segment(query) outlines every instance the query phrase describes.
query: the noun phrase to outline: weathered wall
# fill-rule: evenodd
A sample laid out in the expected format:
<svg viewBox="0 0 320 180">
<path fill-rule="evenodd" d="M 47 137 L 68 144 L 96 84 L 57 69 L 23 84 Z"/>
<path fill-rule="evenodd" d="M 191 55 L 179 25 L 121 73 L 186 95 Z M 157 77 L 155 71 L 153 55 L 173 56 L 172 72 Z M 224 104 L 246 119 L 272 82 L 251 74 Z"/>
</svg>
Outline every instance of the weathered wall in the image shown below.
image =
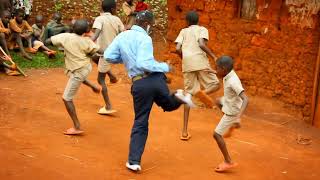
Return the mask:
<svg viewBox="0 0 320 180">
<path fill-rule="evenodd" d="M 169 14 L 169 28 L 167 37 L 170 42 L 170 49 L 169 58 L 174 59 L 177 65 L 182 61 L 174 54 L 175 46 L 173 42 L 177 36 L 181 28 L 186 26 L 184 18 L 187 11 L 192 10 L 197 10 L 200 15 L 200 24 L 208 28 L 210 35 L 209 45 L 214 51 L 218 55 L 226 54 L 234 57 L 236 61 L 236 69 L 247 91 L 253 95 L 260 95 L 277 98 L 300 111 L 306 121 L 310 122 L 312 90 L 315 66 L 319 44 L 318 6 L 320 4 L 307 4 L 315 1 L 304 0 L 305 3 L 299 3 L 300 0 L 288 0 L 283 2 L 276 0 L 256 0 L 257 7 L 255 20 L 246 20 L 237 16 L 238 4 L 233 0 L 168 0 Z"/>
</svg>

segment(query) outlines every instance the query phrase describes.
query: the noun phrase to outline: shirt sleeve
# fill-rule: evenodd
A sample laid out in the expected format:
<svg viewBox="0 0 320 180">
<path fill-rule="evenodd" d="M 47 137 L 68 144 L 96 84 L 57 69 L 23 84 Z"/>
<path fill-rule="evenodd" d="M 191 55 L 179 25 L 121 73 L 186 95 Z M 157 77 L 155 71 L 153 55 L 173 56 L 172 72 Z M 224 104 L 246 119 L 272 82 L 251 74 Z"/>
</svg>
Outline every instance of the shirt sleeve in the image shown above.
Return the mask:
<svg viewBox="0 0 320 180">
<path fill-rule="evenodd" d="M 199 39 L 204 39 L 209 40 L 209 35 L 208 31 L 205 27 L 201 27 L 199 34 Z"/>
<path fill-rule="evenodd" d="M 122 63 L 122 60 L 120 50 L 118 43 L 118 41 L 119 41 L 117 37 L 116 37 L 108 47 L 105 51 L 104 54 L 104 59 L 109 62 L 112 63 Z"/>
<path fill-rule="evenodd" d="M 27 21 L 23 21 L 23 30 L 26 30 L 28 32 L 32 32 L 33 30 L 33 29 L 29 24 Z"/>
<path fill-rule="evenodd" d="M 240 81 L 241 80 L 238 80 L 233 83 L 231 83 L 231 87 L 235 92 L 238 96 L 239 95 L 244 91 L 244 89 Z"/>
<path fill-rule="evenodd" d="M 181 30 L 176 40 L 175 39 L 175 43 L 179 43 L 182 44 L 183 42 L 184 30 Z"/>
<path fill-rule="evenodd" d="M 124 25 L 120 19 L 118 17 L 119 28 L 119 32 L 117 33 L 120 33 L 124 31 L 125 31 L 125 29 Z"/>
<path fill-rule="evenodd" d="M 160 63 L 155 60 L 153 54 L 153 47 L 151 38 L 150 37 L 146 39 L 142 41 L 144 42 L 139 43 L 137 50 L 137 59 L 136 64 L 137 68 L 142 69 L 143 71 L 152 73 L 153 72 L 165 72 L 163 73 L 169 72 L 169 68 L 168 64 L 164 63 Z"/>
<path fill-rule="evenodd" d="M 59 34 L 51 37 L 51 41 L 54 46 L 62 46 L 63 45 L 63 41 L 65 38 L 65 34 L 63 33 L 61 34 Z"/>
<path fill-rule="evenodd" d="M 93 27 L 93 29 L 97 29 L 102 30 L 103 25 L 102 20 L 101 22 L 99 17 L 97 17 L 94 22 Z"/>
<path fill-rule="evenodd" d="M 100 48 L 99 45 L 95 44 L 90 38 L 86 37 L 83 37 L 86 39 L 88 47 L 87 45 L 87 48 L 85 49 L 85 53 L 88 54 L 92 55 L 98 51 L 99 51 Z"/>
<path fill-rule="evenodd" d="M 22 32 L 21 27 L 20 29 L 13 18 L 11 21 L 10 19 L 9 25 L 10 29 L 15 32 L 20 33 Z"/>
</svg>

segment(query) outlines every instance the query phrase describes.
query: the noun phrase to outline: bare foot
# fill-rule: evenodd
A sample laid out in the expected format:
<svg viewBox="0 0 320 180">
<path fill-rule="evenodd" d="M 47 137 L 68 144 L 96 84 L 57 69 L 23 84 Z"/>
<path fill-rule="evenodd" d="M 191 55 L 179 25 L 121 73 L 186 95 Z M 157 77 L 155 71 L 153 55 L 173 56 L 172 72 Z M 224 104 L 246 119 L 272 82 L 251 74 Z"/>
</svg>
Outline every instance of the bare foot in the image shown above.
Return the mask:
<svg viewBox="0 0 320 180">
<path fill-rule="evenodd" d="M 23 57 L 28 60 L 31 61 L 32 59 L 32 57 L 31 56 L 27 54 L 23 54 Z"/>
</svg>

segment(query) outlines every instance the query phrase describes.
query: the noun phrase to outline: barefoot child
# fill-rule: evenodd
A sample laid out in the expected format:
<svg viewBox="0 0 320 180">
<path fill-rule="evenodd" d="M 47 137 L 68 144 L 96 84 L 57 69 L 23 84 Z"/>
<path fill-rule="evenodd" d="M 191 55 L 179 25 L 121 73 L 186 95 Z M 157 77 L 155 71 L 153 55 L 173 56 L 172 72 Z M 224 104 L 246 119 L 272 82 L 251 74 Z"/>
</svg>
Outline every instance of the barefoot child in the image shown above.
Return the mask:
<svg viewBox="0 0 320 180">
<path fill-rule="evenodd" d="M 93 25 L 93 29 L 95 29 L 95 33 L 92 37 L 92 40 L 95 41 L 97 40 L 97 44 L 104 50 L 110 45 L 113 40 L 120 32 L 124 31 L 124 25 L 118 17 L 113 15 L 116 11 L 116 2 L 113 0 L 102 0 L 102 8 L 104 12 L 102 15 L 96 18 Z M 108 74 L 111 83 L 115 83 L 118 81 L 111 71 L 111 65 L 101 57 L 98 64 L 98 81 L 102 88 L 102 95 L 105 102 L 105 106 L 101 108 L 98 112 L 98 114 L 111 114 L 116 112 L 112 107 L 108 94 L 107 85 L 106 87 L 105 78 Z"/>
<path fill-rule="evenodd" d="M 32 57 L 27 54 L 24 49 L 22 40 L 26 40 L 28 44 L 28 48 L 26 50 L 27 52 L 32 53 L 36 53 L 36 50 L 32 48 L 32 41 L 31 43 L 32 33 L 33 31 L 31 26 L 30 26 L 26 20 L 23 20 L 25 16 L 24 11 L 20 9 L 21 10 L 16 10 L 15 14 L 15 18 L 10 20 L 9 24 L 11 32 L 11 39 L 10 37 L 11 42 L 10 44 L 14 46 L 17 43 L 21 52 L 26 59 L 31 60 L 32 60 Z"/>
<path fill-rule="evenodd" d="M 223 138 L 224 135 L 228 134 L 230 135 L 233 128 L 240 128 L 240 118 L 244 112 L 248 104 L 248 98 L 245 93 L 240 80 L 237 75 L 233 69 L 233 59 L 228 56 L 222 56 L 216 61 L 217 67 L 217 73 L 219 77 L 223 78 L 224 92 L 224 96 L 218 100 L 218 106 L 222 108 L 224 115 L 217 126 L 214 133 L 214 137 L 224 157 L 224 161 L 214 170 L 218 172 L 222 172 L 227 170 L 236 166 L 237 164 L 232 161 L 228 152 L 225 142 Z"/>
<path fill-rule="evenodd" d="M 213 102 L 211 98 L 207 94 L 211 93 L 219 89 L 219 81 L 213 70 L 211 69 L 207 55 L 207 54 L 214 59 L 216 59 L 215 55 L 212 52 L 207 46 L 206 44 L 209 38 L 208 30 L 204 27 L 198 25 L 199 16 L 195 11 L 187 12 L 186 19 L 189 27 L 182 29 L 180 33 L 175 42 L 177 43 L 177 52 L 182 58 L 182 68 L 184 79 L 184 84 L 186 93 L 187 91 L 187 96 L 195 95 L 196 96 L 205 103 L 208 107 L 212 108 Z M 180 140 L 188 140 L 191 136 L 188 132 L 188 123 L 190 107 L 185 106 L 184 111 L 184 120 L 182 134 Z M 204 90 L 201 90 L 200 86 L 204 86 Z"/>
<path fill-rule="evenodd" d="M 88 22 L 85 20 L 77 20 L 74 25 L 74 33 L 63 33 L 52 37 L 48 39 L 46 43 L 51 43 L 56 46 L 60 46 L 64 48 L 65 56 L 66 75 L 69 76 L 69 80 L 66 86 L 63 96 L 63 100 L 67 110 L 74 124 L 74 127 L 69 129 L 64 133 L 67 135 L 75 135 L 82 134 L 83 132 L 80 127 L 80 124 L 77 116 L 75 107 L 73 101 L 73 99 L 79 89 L 81 84 L 83 83 L 88 86 L 91 87 L 94 92 L 99 93 L 100 89 L 92 84 L 87 78 L 90 73 L 92 69 L 91 62 L 91 56 L 95 55 L 99 50 L 99 54 L 104 52 L 98 48 L 100 47 L 94 43 L 91 39 L 87 37 L 83 37 L 84 33 L 88 32 L 89 28 Z"/>
<path fill-rule="evenodd" d="M 9 27 L 10 16 L 11 16 L 10 12 L 6 10 L 1 13 L 0 26 L 0 45 L 4 50 L 7 54 L 8 55 L 10 56 L 9 50 L 8 49 L 7 42 L 11 34 L 11 31 Z"/>
<path fill-rule="evenodd" d="M 32 44 L 33 42 L 33 48 L 37 50 L 40 48 L 45 51 L 42 51 L 50 57 L 54 56 L 56 53 L 56 52 L 52 50 L 45 46 L 43 42 L 42 41 L 44 34 L 45 27 L 43 25 L 43 16 L 41 15 L 37 15 L 35 19 L 35 24 L 32 25 L 33 31 Z"/>
</svg>

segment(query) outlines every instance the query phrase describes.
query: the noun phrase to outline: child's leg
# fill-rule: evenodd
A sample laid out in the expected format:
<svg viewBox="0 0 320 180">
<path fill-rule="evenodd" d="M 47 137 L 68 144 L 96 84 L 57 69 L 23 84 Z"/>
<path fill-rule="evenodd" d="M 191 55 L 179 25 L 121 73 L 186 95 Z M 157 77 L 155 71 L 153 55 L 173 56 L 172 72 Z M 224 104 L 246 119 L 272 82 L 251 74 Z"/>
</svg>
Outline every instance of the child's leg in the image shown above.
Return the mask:
<svg viewBox="0 0 320 180">
<path fill-rule="evenodd" d="M 232 116 L 224 115 L 217 126 L 215 130 L 214 137 L 219 147 L 219 148 L 223 155 L 226 163 L 231 164 L 232 164 L 232 161 L 227 149 L 225 142 L 223 138 L 223 137 L 233 125 L 237 120 L 236 121 L 236 117 Z"/>
<path fill-rule="evenodd" d="M 6 41 L 6 37 L 4 33 L 0 33 L 0 46 L 3 47 L 4 51 L 9 55 L 9 52 Z"/>
<path fill-rule="evenodd" d="M 21 54 L 22 52 L 23 57 L 24 57 L 29 60 L 32 60 L 32 57 L 28 55 L 25 51 L 23 46 L 22 39 L 19 33 L 15 33 L 14 31 L 13 36 L 14 40 L 15 39 L 17 44 L 18 44 Z"/>
<path fill-rule="evenodd" d="M 197 73 L 195 72 L 188 72 L 183 74 L 184 80 L 184 87 L 186 92 L 190 94 L 191 94 L 200 90 L 200 84 L 198 80 L 197 79 Z M 184 107 L 184 112 L 183 127 L 181 137 L 180 139 L 183 140 L 187 140 L 190 138 L 190 134 L 188 132 L 188 125 L 190 109 L 186 104 Z"/>
<path fill-rule="evenodd" d="M 208 70 L 202 70 L 204 71 L 199 71 L 198 78 L 201 84 L 202 84 L 205 89 L 206 90 L 204 90 L 206 94 L 210 94 L 218 90 L 219 88 L 219 80 L 216 75 L 212 72 Z"/>
<path fill-rule="evenodd" d="M 68 113 L 72 120 L 75 128 L 76 130 L 80 130 L 80 123 L 77 116 L 76 110 L 74 104 L 72 100 L 68 101 L 64 99 L 63 100 Z"/>
<path fill-rule="evenodd" d="M 90 81 L 86 79 L 87 80 L 83 81 L 83 85 L 84 84 L 89 87 L 96 93 L 100 93 L 100 88 L 99 88 L 94 84 Z"/>
<path fill-rule="evenodd" d="M 110 69 L 107 73 L 108 76 L 110 80 L 110 83 L 117 83 L 118 81 L 118 80 L 114 74 L 113 74 L 111 70 Z"/>
<path fill-rule="evenodd" d="M 107 110 L 111 110 L 112 108 L 111 102 L 108 94 L 108 90 L 105 82 L 106 73 L 103 73 L 99 72 L 98 75 L 98 83 L 101 85 L 102 89 L 101 93 L 102 93 L 103 98 L 105 102 L 105 107 Z"/>
</svg>

